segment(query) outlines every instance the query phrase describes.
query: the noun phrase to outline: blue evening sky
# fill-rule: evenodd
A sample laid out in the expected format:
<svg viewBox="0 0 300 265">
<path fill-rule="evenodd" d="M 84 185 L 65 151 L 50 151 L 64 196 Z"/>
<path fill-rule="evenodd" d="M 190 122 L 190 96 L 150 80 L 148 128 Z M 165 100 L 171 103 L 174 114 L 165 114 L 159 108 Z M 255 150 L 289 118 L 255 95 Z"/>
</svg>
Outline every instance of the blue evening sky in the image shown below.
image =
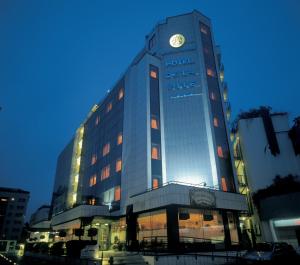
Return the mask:
<svg viewBox="0 0 300 265">
<path fill-rule="evenodd" d="M 299 84 L 300 66 L 300 0 L 168 0 L 86 1 L 0 0 L 0 105 L 2 109 L 0 113 L 0 186 L 16 187 L 31 191 L 28 216 L 42 204 L 50 203 L 57 157 L 94 104 L 98 102 L 126 68 L 136 54 L 144 46 L 144 37 L 158 22 L 166 17 L 188 12 L 197 9 L 212 19 L 216 43 L 221 45 L 225 70 L 225 78 L 229 85 L 229 94 L 234 116 L 241 110 L 245 110 L 262 105 L 271 105 L 275 111 L 288 111 L 292 118 L 300 114 L 299 107 L 300 89 Z"/>
</svg>

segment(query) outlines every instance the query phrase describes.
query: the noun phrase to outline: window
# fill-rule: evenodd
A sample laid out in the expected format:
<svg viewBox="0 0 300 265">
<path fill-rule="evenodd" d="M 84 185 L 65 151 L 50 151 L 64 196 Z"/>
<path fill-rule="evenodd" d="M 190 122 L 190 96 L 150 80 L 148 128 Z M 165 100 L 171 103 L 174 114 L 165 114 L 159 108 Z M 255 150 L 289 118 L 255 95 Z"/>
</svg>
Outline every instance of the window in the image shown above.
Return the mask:
<svg viewBox="0 0 300 265">
<path fill-rule="evenodd" d="M 118 172 L 122 170 L 122 160 L 121 159 L 117 159 L 116 164 L 116 172 Z"/>
<path fill-rule="evenodd" d="M 219 157 L 222 158 L 224 157 L 222 147 L 220 146 L 217 147 L 217 152 Z"/>
<path fill-rule="evenodd" d="M 106 143 L 108 144 L 105 144 L 103 148 L 103 152 L 102 152 L 104 157 L 105 156 L 110 152 L 110 143 Z"/>
<path fill-rule="evenodd" d="M 96 183 L 96 179 L 97 179 L 96 175 L 92 175 L 94 176 L 90 177 L 89 186 L 91 187 L 95 185 Z"/>
<path fill-rule="evenodd" d="M 111 111 L 112 107 L 112 103 L 111 102 L 109 103 L 108 104 L 106 108 L 106 111 L 107 113 Z"/>
<path fill-rule="evenodd" d="M 159 160 L 160 158 L 160 153 L 159 146 L 157 145 L 152 145 L 151 154 L 151 158 L 154 159 Z"/>
<path fill-rule="evenodd" d="M 201 32 L 205 34 L 209 33 L 208 32 L 206 27 L 202 26 L 201 25 L 200 30 Z"/>
<path fill-rule="evenodd" d="M 115 201 L 120 201 L 121 193 L 121 191 L 120 186 L 116 186 L 118 187 L 115 187 L 114 198 Z"/>
<path fill-rule="evenodd" d="M 121 100 L 122 99 L 124 95 L 124 91 L 122 87 L 119 91 L 118 95 L 118 99 Z"/>
<path fill-rule="evenodd" d="M 221 182 L 222 190 L 225 192 L 229 191 L 228 190 L 226 181 L 225 177 L 223 177 L 221 178 Z"/>
<path fill-rule="evenodd" d="M 157 177 L 156 179 L 155 177 L 152 181 L 152 188 L 154 189 L 158 188 L 159 184 Z"/>
<path fill-rule="evenodd" d="M 214 101 L 216 100 L 216 96 L 214 92 L 211 92 L 210 95 L 211 100 L 215 100 Z"/>
<path fill-rule="evenodd" d="M 207 75 L 213 77 L 215 77 L 215 73 L 212 69 L 208 68 L 207 69 Z"/>
<path fill-rule="evenodd" d="M 123 144 L 122 143 L 123 140 L 122 133 L 119 133 L 117 137 L 117 145 Z"/>
<path fill-rule="evenodd" d="M 91 160 L 91 165 L 94 165 L 97 161 L 97 154 L 93 154 Z"/>
<path fill-rule="evenodd" d="M 95 126 L 97 126 L 100 122 L 100 116 L 97 116 L 95 120 Z"/>
<path fill-rule="evenodd" d="M 96 203 L 96 199 L 95 198 L 91 198 L 90 200 L 89 198 L 89 204 L 91 205 L 95 205 Z"/>
<path fill-rule="evenodd" d="M 155 79 L 157 79 L 157 72 L 153 70 L 150 71 L 150 76 Z"/>
<path fill-rule="evenodd" d="M 110 175 L 110 165 L 108 165 L 104 167 L 101 172 L 101 180 L 107 179 Z"/>
<path fill-rule="evenodd" d="M 219 127 L 218 119 L 216 118 L 213 119 L 214 127 Z"/>
<path fill-rule="evenodd" d="M 151 120 L 151 128 L 154 129 L 159 129 L 159 125 L 158 121 L 156 117 L 152 117 Z"/>
</svg>

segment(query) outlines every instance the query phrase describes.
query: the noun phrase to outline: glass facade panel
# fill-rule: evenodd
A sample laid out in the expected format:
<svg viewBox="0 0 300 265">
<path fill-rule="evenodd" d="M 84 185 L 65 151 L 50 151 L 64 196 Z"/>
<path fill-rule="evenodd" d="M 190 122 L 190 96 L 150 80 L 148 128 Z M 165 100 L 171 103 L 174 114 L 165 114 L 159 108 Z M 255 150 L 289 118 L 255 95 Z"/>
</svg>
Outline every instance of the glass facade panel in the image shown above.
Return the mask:
<svg viewBox="0 0 300 265">
<path fill-rule="evenodd" d="M 138 220 L 137 218 L 138 226 L 138 234 L 137 239 L 138 237 L 139 242 L 143 241 L 148 241 L 155 240 L 156 237 L 159 242 L 161 241 L 165 242 L 167 239 L 167 226 L 166 211 L 164 210 L 160 210 L 158 211 L 152 212 L 139 215 Z"/>
<path fill-rule="evenodd" d="M 213 243 L 221 243 L 224 239 L 224 231 L 223 220 L 221 214 L 217 211 L 211 210 L 189 209 L 185 209 L 181 208 L 179 211 L 178 222 L 179 220 L 179 232 L 180 242 L 193 242 L 210 241 Z"/>
<path fill-rule="evenodd" d="M 239 242 L 238 236 L 237 225 L 236 218 L 235 218 L 233 213 L 231 212 L 227 212 L 228 223 L 230 232 L 230 236 L 231 242 L 232 245 L 240 243 Z"/>
<path fill-rule="evenodd" d="M 126 239 L 126 220 L 125 218 L 121 218 L 117 221 L 115 221 L 111 223 L 111 241 L 113 245 L 117 245 L 119 243 L 125 243 Z"/>
</svg>

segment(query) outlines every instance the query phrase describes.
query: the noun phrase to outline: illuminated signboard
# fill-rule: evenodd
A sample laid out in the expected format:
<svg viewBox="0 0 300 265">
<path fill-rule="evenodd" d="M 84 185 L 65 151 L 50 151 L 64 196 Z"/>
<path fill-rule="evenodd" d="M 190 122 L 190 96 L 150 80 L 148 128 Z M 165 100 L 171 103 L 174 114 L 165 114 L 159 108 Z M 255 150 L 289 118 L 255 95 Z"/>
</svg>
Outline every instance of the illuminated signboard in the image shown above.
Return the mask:
<svg viewBox="0 0 300 265">
<path fill-rule="evenodd" d="M 182 46 L 185 42 L 185 37 L 181 34 L 176 34 L 172 36 L 171 36 L 169 40 L 170 47 L 171 45 L 174 48 L 178 48 Z"/>
<path fill-rule="evenodd" d="M 206 189 L 191 189 L 189 193 L 190 197 L 190 202 L 191 206 L 198 206 L 210 208 L 215 208 L 216 206 L 216 198 L 214 192 L 211 191 Z"/>
</svg>

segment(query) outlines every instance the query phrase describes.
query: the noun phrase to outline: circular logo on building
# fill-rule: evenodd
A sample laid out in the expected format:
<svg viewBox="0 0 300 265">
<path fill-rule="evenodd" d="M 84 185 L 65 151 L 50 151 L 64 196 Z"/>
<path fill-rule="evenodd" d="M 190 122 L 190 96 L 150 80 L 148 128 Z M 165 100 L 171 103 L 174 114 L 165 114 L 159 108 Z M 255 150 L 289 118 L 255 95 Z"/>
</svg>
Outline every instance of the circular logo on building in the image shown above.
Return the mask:
<svg viewBox="0 0 300 265">
<path fill-rule="evenodd" d="M 172 36 L 171 37 L 169 40 L 170 45 L 175 48 L 178 48 L 182 46 L 185 42 L 185 37 L 181 34 L 176 34 Z"/>
</svg>

